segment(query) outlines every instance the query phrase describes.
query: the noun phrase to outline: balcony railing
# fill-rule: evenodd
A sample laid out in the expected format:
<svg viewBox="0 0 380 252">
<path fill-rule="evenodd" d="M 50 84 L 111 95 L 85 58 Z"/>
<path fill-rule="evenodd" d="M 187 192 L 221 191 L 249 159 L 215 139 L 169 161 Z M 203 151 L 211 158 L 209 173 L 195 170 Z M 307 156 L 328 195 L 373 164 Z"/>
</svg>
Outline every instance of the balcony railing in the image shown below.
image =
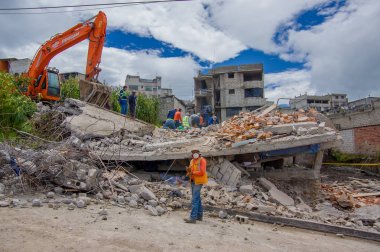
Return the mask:
<svg viewBox="0 0 380 252">
<path fill-rule="evenodd" d="M 198 96 L 212 96 L 213 92 L 212 93 L 212 89 L 197 89 L 199 90 L 195 90 L 195 95 Z"/>
</svg>

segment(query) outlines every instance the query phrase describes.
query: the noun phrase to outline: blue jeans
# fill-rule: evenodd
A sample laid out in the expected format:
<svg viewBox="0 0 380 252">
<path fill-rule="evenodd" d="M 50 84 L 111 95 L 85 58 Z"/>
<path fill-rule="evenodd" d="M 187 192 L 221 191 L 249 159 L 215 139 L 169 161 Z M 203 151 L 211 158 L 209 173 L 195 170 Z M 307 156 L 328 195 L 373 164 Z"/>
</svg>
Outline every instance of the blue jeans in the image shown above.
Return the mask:
<svg viewBox="0 0 380 252">
<path fill-rule="evenodd" d="M 193 182 L 191 183 L 192 193 L 192 201 L 191 203 L 192 207 L 190 217 L 190 219 L 195 220 L 199 218 L 202 218 L 203 214 L 203 209 L 201 201 L 201 191 L 203 184 L 197 185 Z"/>
<path fill-rule="evenodd" d="M 127 100 L 120 99 L 119 102 L 119 103 L 121 107 L 121 114 L 126 115 L 127 115 L 128 109 L 128 105 Z"/>
</svg>

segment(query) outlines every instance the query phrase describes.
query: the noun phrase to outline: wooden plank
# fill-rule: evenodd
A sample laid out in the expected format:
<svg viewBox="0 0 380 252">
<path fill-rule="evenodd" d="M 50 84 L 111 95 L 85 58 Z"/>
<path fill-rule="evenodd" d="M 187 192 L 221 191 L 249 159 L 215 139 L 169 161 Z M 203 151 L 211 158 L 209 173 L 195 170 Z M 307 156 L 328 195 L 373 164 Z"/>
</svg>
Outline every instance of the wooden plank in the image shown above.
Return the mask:
<svg viewBox="0 0 380 252">
<path fill-rule="evenodd" d="M 259 113 L 258 117 L 262 117 L 269 113 L 270 112 L 274 109 L 276 108 L 276 104 L 273 104 L 261 112 Z"/>
</svg>

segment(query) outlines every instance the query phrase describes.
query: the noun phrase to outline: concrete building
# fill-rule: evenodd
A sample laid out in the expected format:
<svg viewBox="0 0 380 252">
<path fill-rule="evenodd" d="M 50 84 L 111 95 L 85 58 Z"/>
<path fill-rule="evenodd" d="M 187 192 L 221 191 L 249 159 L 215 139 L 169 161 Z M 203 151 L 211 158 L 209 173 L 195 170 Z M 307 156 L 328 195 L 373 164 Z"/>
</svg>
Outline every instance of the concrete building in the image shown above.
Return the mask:
<svg viewBox="0 0 380 252">
<path fill-rule="evenodd" d="M 77 72 L 68 72 L 66 73 L 59 73 L 59 76 L 61 83 L 64 82 L 69 79 L 72 78 L 79 80 L 85 80 L 85 74 Z"/>
<path fill-rule="evenodd" d="M 0 59 L 0 71 L 6 72 L 9 73 L 16 75 L 21 75 L 22 73 L 26 73 L 28 70 L 32 60 L 28 58 L 22 59 L 10 58 L 6 58 L 4 59 Z"/>
<path fill-rule="evenodd" d="M 380 98 L 373 97 L 370 106 L 365 106 L 365 99 L 361 99 L 356 101 L 350 102 L 349 105 L 356 104 L 356 106 L 344 112 L 345 113 L 333 114 L 328 116 L 332 121 L 337 129 L 340 130 L 340 135 L 342 136 L 343 142 L 338 148 L 341 152 L 352 154 L 361 154 L 375 156 L 380 155 Z"/>
<path fill-rule="evenodd" d="M 348 99 L 346 94 L 331 94 L 319 96 L 320 95 L 311 95 L 303 94 L 305 95 L 296 96 L 295 98 L 291 99 L 289 104 L 292 109 L 306 109 L 313 108 L 320 112 L 326 112 L 336 110 L 343 107 L 347 107 L 348 103 Z"/>
<path fill-rule="evenodd" d="M 187 108 L 187 104 L 186 103 L 175 96 L 173 95 L 166 95 L 168 96 L 163 96 L 159 97 L 160 102 L 159 117 L 160 121 L 165 121 L 167 118 L 168 111 L 173 109 L 174 108 L 181 108 L 182 110 L 182 115 L 183 117 L 185 113 Z"/>
<path fill-rule="evenodd" d="M 221 121 L 240 113 L 242 111 L 252 111 L 266 104 L 266 100 L 264 97 L 263 64 L 248 64 L 250 65 L 228 66 L 220 67 L 212 69 L 206 74 L 199 73 L 194 79 L 195 107 L 195 112 L 200 113 L 205 115 L 206 119 L 213 114 L 216 114 Z"/>
<path fill-rule="evenodd" d="M 171 88 L 161 88 L 161 90 L 160 95 L 163 96 L 168 96 L 173 95 L 173 92 Z"/>
<path fill-rule="evenodd" d="M 348 109 L 351 111 L 364 111 L 370 109 L 371 109 L 374 107 L 374 103 L 380 101 L 380 97 L 366 97 L 368 98 L 364 98 L 349 102 L 348 105 Z"/>
<path fill-rule="evenodd" d="M 348 101 L 347 94 L 339 94 L 333 93 L 329 95 L 330 97 L 330 108 L 333 109 L 338 109 L 343 107 L 347 107 L 348 105 Z"/>
<path fill-rule="evenodd" d="M 152 79 L 144 79 L 140 78 L 140 76 L 127 75 L 126 77 L 125 84 L 128 88 L 128 90 L 133 91 L 137 91 L 137 93 L 144 93 L 151 96 L 159 96 L 161 92 L 161 77 L 157 76 L 156 78 Z"/>
</svg>

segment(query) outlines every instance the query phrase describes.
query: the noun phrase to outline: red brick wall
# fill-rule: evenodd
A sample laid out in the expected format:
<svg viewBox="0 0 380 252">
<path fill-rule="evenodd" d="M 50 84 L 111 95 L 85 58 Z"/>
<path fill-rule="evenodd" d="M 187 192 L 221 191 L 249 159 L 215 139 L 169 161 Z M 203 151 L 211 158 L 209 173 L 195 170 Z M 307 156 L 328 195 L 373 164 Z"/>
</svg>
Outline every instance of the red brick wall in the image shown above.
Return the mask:
<svg viewBox="0 0 380 252">
<path fill-rule="evenodd" d="M 372 126 L 356 128 L 354 129 L 355 147 L 355 152 L 359 154 L 376 155 L 380 153 L 380 125 L 375 125 L 377 126 Z"/>
</svg>

